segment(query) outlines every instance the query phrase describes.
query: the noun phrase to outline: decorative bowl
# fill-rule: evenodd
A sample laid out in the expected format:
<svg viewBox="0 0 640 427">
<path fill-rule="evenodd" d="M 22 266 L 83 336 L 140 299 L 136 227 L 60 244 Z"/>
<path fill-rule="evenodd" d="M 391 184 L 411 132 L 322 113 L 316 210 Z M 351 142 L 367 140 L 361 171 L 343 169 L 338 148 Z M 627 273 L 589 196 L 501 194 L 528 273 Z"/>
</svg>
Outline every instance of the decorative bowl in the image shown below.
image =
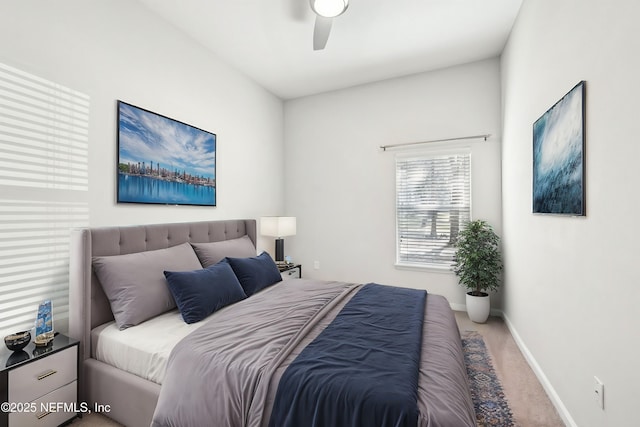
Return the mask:
<svg viewBox="0 0 640 427">
<path fill-rule="evenodd" d="M 6 336 L 4 339 L 5 344 L 8 349 L 12 351 L 20 351 L 30 343 L 31 339 L 31 335 L 30 331 L 24 331 L 20 332 Z"/>
</svg>

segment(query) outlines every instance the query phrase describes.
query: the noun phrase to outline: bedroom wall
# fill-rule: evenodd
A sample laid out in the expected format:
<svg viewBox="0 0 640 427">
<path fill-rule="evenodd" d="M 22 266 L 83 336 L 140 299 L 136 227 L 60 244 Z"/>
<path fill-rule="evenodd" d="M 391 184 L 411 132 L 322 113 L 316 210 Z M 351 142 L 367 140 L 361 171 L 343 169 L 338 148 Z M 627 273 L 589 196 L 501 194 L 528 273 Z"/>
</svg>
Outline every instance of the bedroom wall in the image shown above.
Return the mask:
<svg viewBox="0 0 640 427">
<path fill-rule="evenodd" d="M 89 164 L 90 170 L 90 222 L 92 226 L 238 218 L 280 213 L 284 202 L 282 169 L 283 163 L 283 102 L 218 59 L 209 52 L 152 14 L 138 2 L 123 0 L 96 1 L 68 0 L 61 2 L 26 0 L 3 2 L 0 14 L 0 61 L 89 95 L 91 99 Z M 115 201 L 116 135 L 116 103 L 119 99 L 217 134 L 217 207 L 186 207 L 147 205 L 117 205 Z"/>
<path fill-rule="evenodd" d="M 381 151 L 380 145 L 489 133 L 494 135 L 486 142 L 471 142 L 473 175 L 472 184 L 474 217 L 489 220 L 499 233 L 501 227 L 500 196 L 500 83 L 498 59 L 492 59 L 433 72 L 420 74 L 303 98 L 285 102 L 285 166 L 286 214 L 296 216 L 298 220 L 297 236 L 285 238 L 285 252 L 303 264 L 303 274 L 307 277 L 362 282 L 376 281 L 380 283 L 421 288 L 444 295 L 459 308 L 464 304 L 464 289 L 459 286 L 453 272 L 395 268 L 395 151 Z M 494 298 L 494 307 L 499 307 L 499 298 Z M 314 261 L 319 261 L 319 269 L 314 269 Z"/>
<path fill-rule="evenodd" d="M 505 257 L 504 315 L 568 425 L 584 427 L 632 425 L 637 422 L 637 385 L 640 381 L 637 365 L 638 345 L 635 340 L 639 323 L 635 303 L 640 297 L 637 274 L 634 267 L 638 260 L 637 234 L 635 213 L 640 209 L 636 188 L 640 182 L 637 164 L 640 154 L 640 146 L 637 142 L 640 60 L 635 53 L 640 51 L 637 23 L 640 12 L 640 3 L 635 0 L 608 2 L 597 0 L 525 0 L 502 59 L 503 127 L 503 222 Z M 580 80 L 586 80 L 586 218 L 535 215 L 531 214 L 532 123 Z M 599 408 L 593 397 L 594 375 L 604 383 L 604 411 Z"/>
</svg>

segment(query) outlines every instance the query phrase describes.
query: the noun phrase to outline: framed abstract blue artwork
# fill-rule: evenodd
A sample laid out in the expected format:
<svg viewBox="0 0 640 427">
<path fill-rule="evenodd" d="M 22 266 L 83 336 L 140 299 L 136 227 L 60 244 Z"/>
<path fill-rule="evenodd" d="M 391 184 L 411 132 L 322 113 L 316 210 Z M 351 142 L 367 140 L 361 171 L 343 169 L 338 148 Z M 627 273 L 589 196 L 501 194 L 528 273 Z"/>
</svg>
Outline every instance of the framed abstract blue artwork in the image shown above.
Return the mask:
<svg viewBox="0 0 640 427">
<path fill-rule="evenodd" d="M 118 128 L 117 203 L 216 206 L 216 134 L 211 133 L 178 121 L 129 104 L 118 100 Z"/>
<path fill-rule="evenodd" d="M 533 125 L 533 212 L 537 213 L 585 216 L 585 170 L 584 161 L 585 139 L 585 82 L 581 81 L 561 99 L 541 116 Z"/>
</svg>

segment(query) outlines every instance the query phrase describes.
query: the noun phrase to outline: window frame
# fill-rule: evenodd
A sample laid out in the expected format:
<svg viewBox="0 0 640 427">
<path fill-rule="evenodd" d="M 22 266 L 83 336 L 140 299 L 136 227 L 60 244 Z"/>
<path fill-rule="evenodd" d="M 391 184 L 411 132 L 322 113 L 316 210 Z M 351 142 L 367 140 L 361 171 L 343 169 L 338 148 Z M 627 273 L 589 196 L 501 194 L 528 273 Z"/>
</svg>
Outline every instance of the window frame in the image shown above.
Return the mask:
<svg viewBox="0 0 640 427">
<path fill-rule="evenodd" d="M 394 200 L 395 208 L 395 267 L 399 269 L 416 270 L 429 270 L 434 272 L 447 273 L 453 274 L 453 264 L 444 262 L 440 263 L 428 262 L 412 262 L 402 259 L 401 254 L 401 237 L 399 199 L 400 186 L 399 179 L 399 163 L 413 160 L 417 161 L 447 156 L 464 155 L 468 156 L 468 222 L 473 219 L 473 153 L 470 145 L 452 144 L 450 143 L 445 147 L 439 144 L 433 147 L 421 149 L 403 153 L 398 153 L 395 157 L 394 163 L 395 183 L 395 196 Z M 467 219 L 464 218 L 460 220 L 460 227 Z"/>
</svg>

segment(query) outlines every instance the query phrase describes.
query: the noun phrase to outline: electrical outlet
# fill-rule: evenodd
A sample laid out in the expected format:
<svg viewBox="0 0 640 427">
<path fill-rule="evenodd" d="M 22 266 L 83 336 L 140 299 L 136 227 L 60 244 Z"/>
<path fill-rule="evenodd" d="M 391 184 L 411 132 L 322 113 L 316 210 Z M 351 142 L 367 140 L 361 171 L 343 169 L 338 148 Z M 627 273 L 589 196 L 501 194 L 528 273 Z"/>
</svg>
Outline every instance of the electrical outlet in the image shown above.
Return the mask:
<svg viewBox="0 0 640 427">
<path fill-rule="evenodd" d="M 314 261 L 313 265 L 316 270 L 320 269 L 320 262 L 318 261 Z"/>
<path fill-rule="evenodd" d="M 599 404 L 600 408 L 604 410 L 604 386 L 602 382 L 596 377 L 594 375 L 594 386 L 593 390 L 594 396 L 595 401 Z"/>
</svg>

